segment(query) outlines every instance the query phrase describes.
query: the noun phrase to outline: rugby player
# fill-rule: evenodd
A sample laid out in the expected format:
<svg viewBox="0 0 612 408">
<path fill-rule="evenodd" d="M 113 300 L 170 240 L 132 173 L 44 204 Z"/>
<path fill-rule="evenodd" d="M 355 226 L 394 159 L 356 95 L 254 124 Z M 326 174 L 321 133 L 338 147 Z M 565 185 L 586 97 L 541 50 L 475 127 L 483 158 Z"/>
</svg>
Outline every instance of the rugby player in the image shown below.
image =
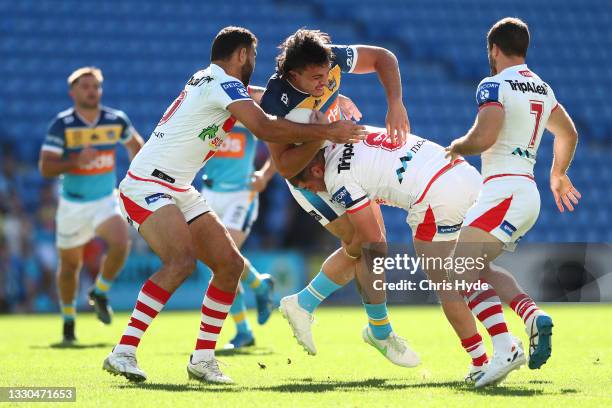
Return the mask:
<svg viewBox="0 0 612 408">
<path fill-rule="evenodd" d="M 255 65 L 257 39 L 249 30 L 239 27 L 226 27 L 219 32 L 212 43 L 210 65 L 194 74 L 174 102 L 169 106 L 149 139 L 132 162 L 126 176 L 119 185 L 121 212 L 139 232 L 162 261 L 162 267 L 146 281 L 140 292 L 129 323 L 119 342 L 103 363 L 103 368 L 113 374 L 124 376 L 132 381 L 145 381 L 146 375 L 138 366 L 135 353 L 141 337 L 173 293 L 194 270 L 196 260 L 200 260 L 212 269 L 213 277 L 204 296 L 199 334 L 187 367 L 189 377 L 202 381 L 227 383 L 233 381 L 220 371 L 214 352 L 217 338 L 234 298 L 240 277 L 245 267 L 245 262 L 225 228 L 192 184 L 197 173 L 216 152 L 237 120 L 261 139 L 274 142 L 293 143 L 328 139 L 345 142 L 362 140 L 365 132 L 364 128 L 349 121 L 341 121 L 327 125 L 305 125 L 266 115 L 251 98 L 246 90 Z"/>
<path fill-rule="evenodd" d="M 124 263 L 129 251 L 128 227 L 119 210 L 115 188 L 116 181 L 115 156 L 117 144 L 121 144 L 127 149 L 130 159 L 134 157 L 144 143 L 124 112 L 101 105 L 103 76 L 100 69 L 93 67 L 82 67 L 71 73 L 67 80 L 70 94 L 75 106 L 59 113 L 50 125 L 41 148 L 39 163 L 40 172 L 45 177 L 60 177 L 61 191 L 56 217 L 56 244 L 59 255 L 59 261 L 56 278 L 63 321 L 63 341 L 67 344 L 75 343 L 76 294 L 78 290 L 79 273 L 83 262 L 83 252 L 85 244 L 97 235 L 106 243 L 106 252 L 102 260 L 101 268 L 94 285 L 88 292 L 90 303 L 94 306 L 98 319 L 105 324 L 111 324 L 112 310 L 108 302 L 107 293 Z"/>
<path fill-rule="evenodd" d="M 517 18 L 504 18 L 494 24 L 487 34 L 488 54 L 492 74 L 480 82 L 476 95 L 479 111 L 473 126 L 466 135 L 453 141 L 446 149 L 452 163 L 461 155 L 481 155 L 484 180 L 481 193 L 476 203 L 468 212 L 461 231 L 455 256 L 460 257 L 487 257 L 490 263 L 505 250 L 513 251 L 517 243 L 535 224 L 540 210 L 540 198 L 533 171 L 538 147 L 545 128 L 554 135 L 554 158 L 550 176 L 550 186 L 559 211 L 573 211 L 581 196 L 567 175 L 577 144 L 577 131 L 570 117 L 562 105 L 557 102 L 552 88 L 525 64 L 530 38 L 528 26 Z M 504 302 L 509 304 L 524 322 L 530 342 L 529 365 L 531 369 L 540 368 L 551 356 L 551 339 L 553 323 L 551 317 L 539 308 L 507 271 L 489 263 L 483 271 L 467 270 L 461 275 L 455 274 L 457 279 L 473 282 L 481 277 L 494 286 Z M 507 334 L 503 340 L 494 344 L 494 355 L 487 371 L 476 383 L 477 387 L 497 382 L 526 361 L 514 347 L 512 339 Z"/>
<path fill-rule="evenodd" d="M 259 201 L 258 195 L 265 190 L 268 183 L 275 173 L 275 169 L 269 158 L 258 171 L 253 171 L 257 140 L 251 131 L 237 123 L 232 132 L 228 134 L 214 157 L 209 160 L 204 168 L 202 194 L 211 208 L 219 217 L 238 249 L 240 249 L 250 233 L 251 228 L 258 216 Z M 270 274 L 260 274 L 249 260 L 245 257 L 245 271 L 242 275 L 238 291 L 229 312 L 236 326 L 236 334 L 224 348 L 233 349 L 255 345 L 255 339 L 246 316 L 246 305 L 244 299 L 244 286 L 251 288 L 255 295 L 259 325 L 266 323 L 271 315 L 273 304 L 272 297 L 274 282 Z"/>
<path fill-rule="evenodd" d="M 477 198 L 482 180 L 478 171 L 460 158 L 448 164 L 443 147 L 424 138 L 409 134 L 405 144 L 393 144 L 383 128 L 367 127 L 369 136 L 360 144 L 331 145 L 318 152 L 304 170 L 290 180 L 294 186 L 316 193 L 324 191 L 330 194 L 332 200 L 346 210 L 347 217 L 354 230 L 352 241 L 343 245 L 349 257 L 360 259 L 364 253 L 366 260 L 386 256 L 386 242 L 384 230 L 379 222 L 378 209 L 372 204 L 380 203 L 405 209 L 408 213 L 407 221 L 412 231 L 415 250 L 423 259 L 450 259 L 465 215 Z M 472 362 L 466 380 L 474 381 L 486 371 L 487 355 L 469 308 L 457 290 L 438 290 L 438 295 L 447 318 L 455 330 Z M 495 342 L 500 330 L 507 331 L 501 310 L 501 304 L 494 292 L 488 292 L 486 311 L 482 309 L 478 317 Z M 443 266 L 433 262 L 424 268 L 432 282 L 444 283 L 448 277 Z M 384 277 L 369 272 L 360 284 L 373 288 L 374 280 Z M 363 333 L 364 340 L 369 341 L 367 327 Z"/>
<path fill-rule="evenodd" d="M 363 45 L 344 46 L 332 45 L 330 37 L 325 33 L 315 30 L 300 29 L 285 40 L 280 47 L 281 51 L 277 59 L 277 69 L 268 82 L 261 101 L 262 107 L 267 113 L 285 117 L 296 109 L 313 109 L 320 112 L 331 122 L 344 118 L 338 102 L 342 73 L 377 73 L 386 93 L 388 109 L 386 119 L 387 132 L 394 141 L 403 140 L 409 131 L 409 122 L 406 109 L 403 104 L 401 78 L 397 61 L 393 53 L 383 48 Z M 312 313 L 322 300 L 352 280 L 355 273 L 360 274 L 359 262 L 347 256 L 340 248 L 326 260 L 321 270 L 304 291 L 281 300 L 281 312 L 287 319 L 299 344 L 311 355 L 317 354 L 311 332 Z M 416 365 L 415 355 L 408 347 L 405 341 L 394 333 L 388 317 L 385 297 L 378 293 L 369 298 L 362 290 L 365 308 L 369 319 L 370 334 L 368 344 L 373 345 L 394 363 L 409 366 Z M 334 205 L 325 191 L 317 194 L 297 189 L 288 183 L 291 193 L 301 207 L 316 219 L 329 231 L 343 241 L 350 242 L 352 238 L 352 228 L 339 205 Z M 278 172 L 285 178 L 292 178 L 306 166 L 322 146 L 321 141 L 299 145 L 289 144 L 269 143 L 270 152 Z"/>
</svg>

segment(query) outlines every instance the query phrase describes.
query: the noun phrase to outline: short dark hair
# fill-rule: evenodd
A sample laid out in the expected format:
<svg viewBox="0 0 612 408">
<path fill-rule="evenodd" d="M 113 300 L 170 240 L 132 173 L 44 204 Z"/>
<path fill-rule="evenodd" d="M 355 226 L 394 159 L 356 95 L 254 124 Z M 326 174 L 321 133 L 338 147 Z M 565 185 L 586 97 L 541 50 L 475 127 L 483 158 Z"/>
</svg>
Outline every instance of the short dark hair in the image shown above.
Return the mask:
<svg viewBox="0 0 612 408">
<path fill-rule="evenodd" d="M 293 177 L 287 180 L 296 188 L 300 182 L 306 180 L 310 172 L 310 169 L 315 165 L 322 162 L 325 163 L 324 153 L 324 149 L 320 149 L 316 154 L 310 162 L 297 174 Z"/>
<path fill-rule="evenodd" d="M 255 47 L 257 44 L 257 39 L 251 31 L 243 27 L 229 26 L 222 29 L 216 36 L 212 44 L 210 57 L 211 61 L 220 60 L 226 60 L 230 58 L 234 51 L 242 47 Z"/>
<path fill-rule="evenodd" d="M 518 18 L 506 17 L 495 23 L 489 31 L 487 35 L 488 48 L 491 49 L 495 43 L 505 55 L 510 56 L 526 57 L 530 39 L 530 34 L 527 24 Z"/>
<path fill-rule="evenodd" d="M 329 34 L 316 30 L 300 29 L 292 35 L 285 39 L 279 47 L 281 51 L 276 59 L 277 69 L 281 76 L 286 76 L 292 70 L 301 70 L 311 65 L 330 65 L 333 55 L 330 46 L 331 40 Z"/>
</svg>

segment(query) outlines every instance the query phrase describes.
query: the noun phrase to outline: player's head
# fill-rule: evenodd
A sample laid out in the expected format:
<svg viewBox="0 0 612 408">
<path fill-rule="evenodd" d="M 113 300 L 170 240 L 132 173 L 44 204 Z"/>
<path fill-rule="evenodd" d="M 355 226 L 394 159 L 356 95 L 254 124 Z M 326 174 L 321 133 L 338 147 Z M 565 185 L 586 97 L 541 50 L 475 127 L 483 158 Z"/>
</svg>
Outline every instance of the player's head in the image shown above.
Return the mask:
<svg viewBox="0 0 612 408">
<path fill-rule="evenodd" d="M 514 58 L 525 59 L 527 54 L 530 38 L 530 34 L 527 24 L 520 19 L 507 17 L 500 20 L 493 25 L 487 34 L 488 52 L 488 56 L 492 75 L 496 75 L 500 71 L 498 68 L 500 58 Z"/>
<path fill-rule="evenodd" d="M 279 47 L 281 51 L 276 60 L 278 71 L 282 77 L 290 81 L 296 88 L 313 96 L 322 96 L 325 88 L 328 84 L 328 76 L 333 55 L 329 44 L 331 41 L 329 35 L 320 31 L 316 30 L 299 29 L 297 32 L 287 38 Z"/>
<path fill-rule="evenodd" d="M 239 65 L 241 80 L 245 86 L 249 83 L 250 79 L 255 67 L 257 39 L 253 33 L 247 29 L 242 27 L 229 26 L 222 29 L 216 36 L 212 43 L 210 59 L 212 63 L 219 62 L 228 62 Z"/>
<path fill-rule="evenodd" d="M 288 181 L 297 188 L 306 189 L 315 192 L 326 191 L 326 186 L 324 181 L 325 169 L 325 165 L 324 150 L 320 150 L 302 171 Z"/>
<path fill-rule="evenodd" d="M 103 76 L 101 70 L 92 66 L 79 68 L 70 74 L 67 80 L 69 88 L 69 94 L 77 107 L 84 109 L 95 109 L 99 107 L 102 91 Z"/>
</svg>

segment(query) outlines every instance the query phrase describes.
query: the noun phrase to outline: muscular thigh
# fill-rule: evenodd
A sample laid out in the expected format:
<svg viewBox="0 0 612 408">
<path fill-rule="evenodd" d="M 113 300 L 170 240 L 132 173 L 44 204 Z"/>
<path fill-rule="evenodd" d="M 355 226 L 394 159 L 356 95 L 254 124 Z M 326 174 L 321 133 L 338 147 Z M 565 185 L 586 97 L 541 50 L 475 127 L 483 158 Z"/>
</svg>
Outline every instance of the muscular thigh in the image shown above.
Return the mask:
<svg viewBox="0 0 612 408">
<path fill-rule="evenodd" d="M 191 234 L 182 212 L 175 204 L 168 204 L 160 208 L 147 217 L 138 229 L 140 233 L 152 249 L 160 258 L 164 262 L 183 256 L 188 256 L 193 257 L 193 246 Z"/>
<path fill-rule="evenodd" d="M 194 253 L 196 258 L 203 262 L 214 270 L 216 266 L 221 264 L 226 260 L 230 259 L 239 254 L 238 249 L 227 230 L 223 225 L 216 214 L 209 212 L 199 217 L 189 224 L 189 228 L 194 247 Z"/>
</svg>

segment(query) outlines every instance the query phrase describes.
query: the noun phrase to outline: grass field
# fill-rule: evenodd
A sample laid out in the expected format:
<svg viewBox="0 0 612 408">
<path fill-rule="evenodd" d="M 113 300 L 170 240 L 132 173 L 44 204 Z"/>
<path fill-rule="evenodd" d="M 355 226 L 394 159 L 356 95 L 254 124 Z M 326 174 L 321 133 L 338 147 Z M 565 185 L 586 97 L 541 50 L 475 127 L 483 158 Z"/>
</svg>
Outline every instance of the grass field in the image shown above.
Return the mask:
<svg viewBox="0 0 612 408">
<path fill-rule="evenodd" d="M 187 380 L 185 365 L 195 341 L 199 322 L 199 312 L 164 312 L 156 320 L 143 339 L 138 354 L 140 365 L 150 377 L 147 382 L 135 385 L 101 371 L 102 361 L 118 339 L 127 320 L 127 314 L 118 314 L 112 326 L 104 327 L 90 314 L 79 315 L 77 323 L 78 348 L 59 349 L 60 321 L 58 316 L 0 316 L 0 386 L 76 386 L 78 405 L 129 407 L 150 406 L 257 407 L 262 406 L 355 407 L 398 406 L 475 407 L 500 406 L 527 407 L 592 407 L 612 406 L 612 330 L 609 325 L 612 314 L 612 305 L 549 305 L 545 308 L 554 318 L 553 357 L 541 370 L 531 371 L 526 368 L 512 374 L 501 386 L 478 391 L 461 382 L 469 361 L 441 313 L 436 307 L 393 307 L 390 311 L 395 330 L 408 339 L 421 356 L 423 364 L 415 369 L 400 368 L 392 365 L 359 337 L 365 318 L 360 308 L 320 308 L 314 330 L 319 353 L 316 357 L 307 356 L 295 342 L 286 323 L 279 314 L 275 314 L 266 326 L 255 328 L 258 343 L 256 347 L 230 354 L 220 351 L 217 356 L 228 366 L 222 367 L 238 384 L 230 386 L 207 386 Z M 522 325 L 515 315 L 506 313 L 512 330 L 523 337 Z M 228 321 L 221 337 L 222 344 L 233 335 L 233 323 Z"/>
</svg>

